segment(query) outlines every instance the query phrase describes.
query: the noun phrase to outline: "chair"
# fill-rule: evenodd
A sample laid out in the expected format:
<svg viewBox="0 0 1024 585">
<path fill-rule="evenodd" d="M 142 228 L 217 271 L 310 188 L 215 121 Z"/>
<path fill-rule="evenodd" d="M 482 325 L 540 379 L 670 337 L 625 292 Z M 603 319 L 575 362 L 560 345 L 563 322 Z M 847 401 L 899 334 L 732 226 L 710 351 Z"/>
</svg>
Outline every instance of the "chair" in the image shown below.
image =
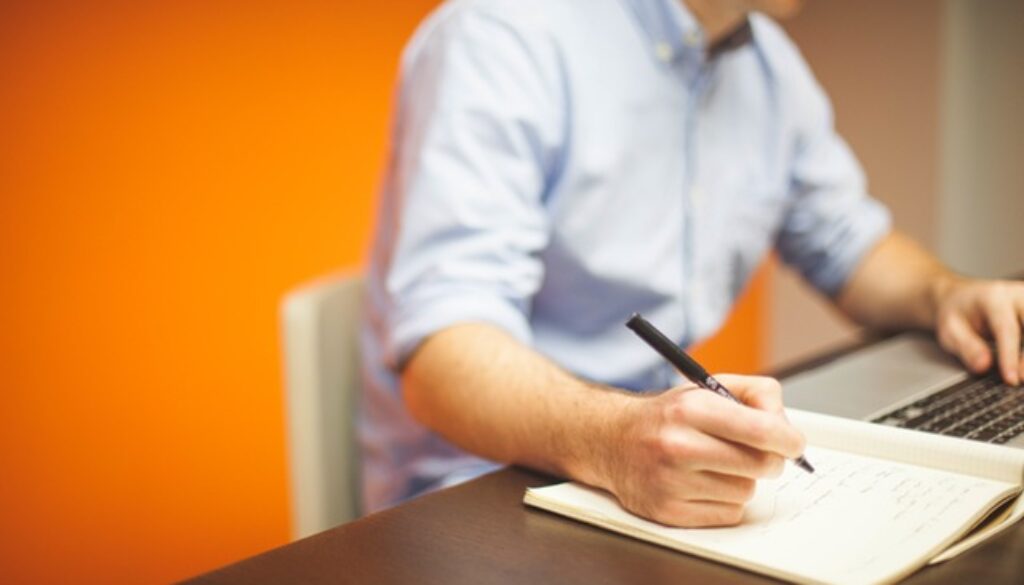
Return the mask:
<svg viewBox="0 0 1024 585">
<path fill-rule="evenodd" d="M 358 325 L 363 289 L 362 277 L 338 274 L 305 285 L 287 294 L 281 305 L 286 395 L 287 430 L 290 479 L 290 501 L 293 539 L 302 538 L 356 518 L 360 515 L 359 454 L 354 415 L 360 381 Z"/>
</svg>

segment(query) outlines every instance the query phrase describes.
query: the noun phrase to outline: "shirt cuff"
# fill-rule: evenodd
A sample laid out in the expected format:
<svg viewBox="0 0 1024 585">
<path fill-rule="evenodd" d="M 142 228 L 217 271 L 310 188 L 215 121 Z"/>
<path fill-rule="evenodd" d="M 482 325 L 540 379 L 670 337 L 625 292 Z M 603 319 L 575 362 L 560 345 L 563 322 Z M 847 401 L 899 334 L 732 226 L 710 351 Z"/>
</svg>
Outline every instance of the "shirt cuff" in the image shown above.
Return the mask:
<svg viewBox="0 0 1024 585">
<path fill-rule="evenodd" d="M 846 234 L 841 236 L 841 240 L 834 249 L 839 250 L 813 270 L 809 271 L 805 276 L 817 288 L 831 297 L 838 295 L 854 271 L 865 257 L 892 229 L 891 215 L 885 206 L 878 202 L 868 199 L 866 205 L 857 211 L 857 221 L 846 226 Z"/>
<path fill-rule="evenodd" d="M 401 368 L 412 354 L 427 337 L 447 327 L 461 323 L 476 322 L 497 326 L 524 344 L 532 343 L 532 334 L 525 314 L 514 301 L 497 296 L 478 294 L 465 295 L 453 295 L 427 302 L 412 304 L 397 311 L 397 318 L 393 321 L 386 356 L 389 367 L 397 371 Z"/>
</svg>

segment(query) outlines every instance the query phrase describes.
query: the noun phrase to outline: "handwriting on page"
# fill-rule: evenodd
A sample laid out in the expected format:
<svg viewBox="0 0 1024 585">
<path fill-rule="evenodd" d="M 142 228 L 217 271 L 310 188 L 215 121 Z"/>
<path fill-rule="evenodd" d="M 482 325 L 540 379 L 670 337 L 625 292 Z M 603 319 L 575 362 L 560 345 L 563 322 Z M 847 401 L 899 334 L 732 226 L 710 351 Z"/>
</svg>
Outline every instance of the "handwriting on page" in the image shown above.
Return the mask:
<svg viewBox="0 0 1024 585">
<path fill-rule="evenodd" d="M 813 452 L 817 473 L 807 474 L 791 468 L 779 480 L 762 482 L 757 495 L 749 505 L 743 524 L 732 529 L 713 529 L 697 535 L 697 541 L 715 542 L 735 551 L 768 559 L 798 555 L 800 564 L 819 562 L 831 572 L 863 571 L 876 563 L 887 563 L 893 555 L 922 554 L 937 544 L 929 536 L 956 516 L 962 523 L 964 511 L 976 510 L 980 499 L 992 497 L 992 481 L 820 449 Z"/>
<path fill-rule="evenodd" d="M 838 462 L 830 459 L 826 465 L 820 465 L 820 472 L 812 475 L 791 473 L 770 489 L 770 497 L 748 512 L 747 521 L 758 526 L 762 532 L 776 530 L 788 523 L 799 522 L 803 514 L 820 513 L 823 508 L 845 504 L 848 500 L 844 496 L 852 492 L 865 496 L 877 495 L 881 497 L 875 503 L 883 503 L 891 509 L 891 520 L 896 521 L 906 518 L 916 518 L 925 523 L 944 512 L 961 497 L 967 495 L 978 481 L 963 482 L 963 478 L 948 476 L 936 478 L 925 478 L 916 470 L 897 468 L 868 459 L 848 459 Z M 925 524 L 919 524 L 912 529 L 917 532 L 926 528 Z"/>
</svg>

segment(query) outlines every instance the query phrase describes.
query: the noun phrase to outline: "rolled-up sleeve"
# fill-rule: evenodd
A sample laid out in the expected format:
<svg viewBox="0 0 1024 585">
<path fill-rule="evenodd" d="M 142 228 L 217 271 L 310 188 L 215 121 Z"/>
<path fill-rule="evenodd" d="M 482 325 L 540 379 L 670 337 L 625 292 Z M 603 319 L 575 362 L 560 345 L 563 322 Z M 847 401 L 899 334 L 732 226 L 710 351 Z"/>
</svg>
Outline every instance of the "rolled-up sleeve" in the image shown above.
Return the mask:
<svg viewBox="0 0 1024 585">
<path fill-rule="evenodd" d="M 777 239 L 776 246 L 783 260 L 797 270 L 816 288 L 831 296 L 838 294 L 861 260 L 891 230 L 891 217 L 884 205 L 868 195 L 864 175 L 854 155 L 834 129 L 832 110 L 827 98 L 808 70 L 802 67 L 795 84 L 794 110 L 797 128 L 791 175 L 792 202 Z"/>
<path fill-rule="evenodd" d="M 379 289 L 384 304 L 383 331 L 385 358 L 392 368 L 398 369 L 427 336 L 456 323 L 483 322 L 496 325 L 527 344 L 532 340 L 528 320 L 530 300 L 540 285 L 544 272 L 539 256 L 549 239 L 549 222 L 543 204 L 545 191 L 559 163 L 559 146 L 563 132 L 560 89 L 553 46 L 528 27 L 503 20 L 499 15 L 467 10 L 454 10 L 439 15 L 412 43 L 403 63 L 390 161 L 382 210 L 383 242 L 378 240 Z"/>
</svg>

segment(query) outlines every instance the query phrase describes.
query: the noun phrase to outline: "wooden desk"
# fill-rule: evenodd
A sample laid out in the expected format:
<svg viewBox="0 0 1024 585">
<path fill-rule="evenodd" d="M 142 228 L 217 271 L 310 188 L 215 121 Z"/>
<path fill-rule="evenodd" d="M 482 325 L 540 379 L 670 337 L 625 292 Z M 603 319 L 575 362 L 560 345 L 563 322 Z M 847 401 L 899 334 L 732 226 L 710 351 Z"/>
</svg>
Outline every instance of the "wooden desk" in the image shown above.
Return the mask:
<svg viewBox="0 0 1024 585">
<path fill-rule="evenodd" d="M 381 584 L 394 583 L 483 584 L 624 584 L 697 583 L 701 584 L 774 583 L 772 579 L 647 544 L 524 506 L 522 500 L 525 488 L 553 483 L 556 479 L 518 468 L 507 468 L 453 488 L 427 495 L 397 507 L 330 530 L 195 578 L 192 583 L 215 584 L 246 583 L 333 584 L 340 583 Z M 1024 522 L 953 561 L 919 571 L 906 581 L 910 584 L 1024 584 Z M 839 353 L 806 363 L 804 367 L 822 362 Z"/>
<path fill-rule="evenodd" d="M 517 468 L 507 468 L 456 487 L 424 496 L 408 503 L 273 550 L 193 579 L 194 584 L 270 583 L 313 584 L 359 583 L 364 584 L 412 583 L 465 584 L 637 584 L 652 585 L 664 583 L 734 584 L 775 583 L 772 579 L 654 546 L 526 507 L 521 502 L 525 487 L 550 484 L 554 479 Z M 1019 584 L 1024 582 L 1024 523 L 952 561 L 920 571 L 907 580 L 907 584 Z"/>
</svg>

